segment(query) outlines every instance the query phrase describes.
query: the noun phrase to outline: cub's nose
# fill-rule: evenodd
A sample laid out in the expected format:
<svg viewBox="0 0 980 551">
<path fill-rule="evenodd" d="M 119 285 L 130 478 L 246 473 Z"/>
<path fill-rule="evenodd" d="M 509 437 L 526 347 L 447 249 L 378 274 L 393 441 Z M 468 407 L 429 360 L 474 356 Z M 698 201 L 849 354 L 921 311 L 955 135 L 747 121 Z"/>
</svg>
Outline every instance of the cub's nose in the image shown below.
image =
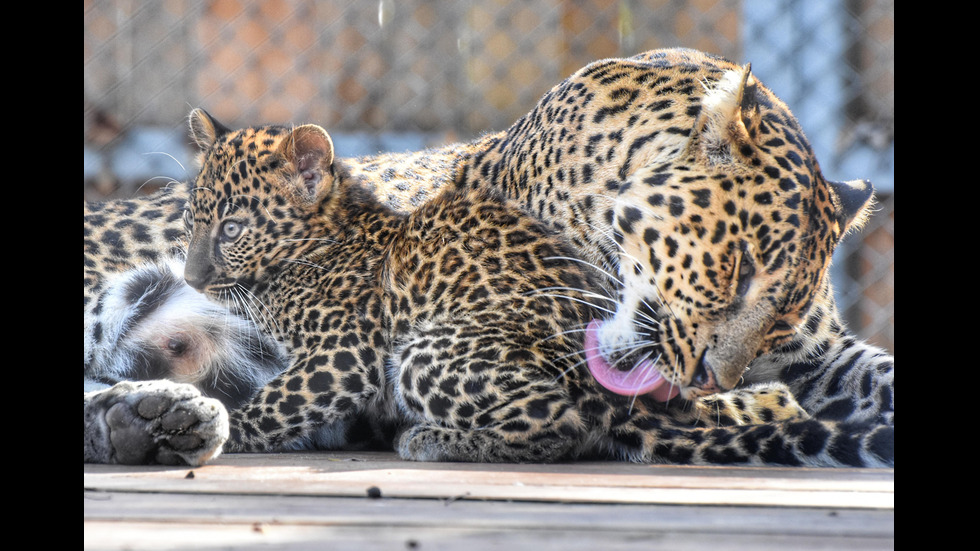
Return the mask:
<svg viewBox="0 0 980 551">
<path fill-rule="evenodd" d="M 204 288 L 214 275 L 214 270 L 213 266 L 209 264 L 203 267 L 197 268 L 190 264 L 186 264 L 184 271 L 184 279 L 188 285 L 198 291 L 202 291 Z"/>
</svg>

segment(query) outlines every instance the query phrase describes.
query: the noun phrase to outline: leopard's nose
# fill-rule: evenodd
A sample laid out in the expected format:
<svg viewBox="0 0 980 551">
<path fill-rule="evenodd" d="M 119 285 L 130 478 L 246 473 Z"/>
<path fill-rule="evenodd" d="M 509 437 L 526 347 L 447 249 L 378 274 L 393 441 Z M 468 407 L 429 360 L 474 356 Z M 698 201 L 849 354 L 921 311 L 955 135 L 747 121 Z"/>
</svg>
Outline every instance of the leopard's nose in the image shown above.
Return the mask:
<svg viewBox="0 0 980 551">
<path fill-rule="evenodd" d="M 202 291 L 214 274 L 214 267 L 208 264 L 198 269 L 193 265 L 189 263 L 185 265 L 184 274 L 184 279 L 188 285 L 198 291 Z"/>
<path fill-rule="evenodd" d="M 716 393 L 725 391 L 718 384 L 714 370 L 706 357 L 706 351 L 701 354 L 695 369 L 692 379 L 691 385 L 702 390 L 707 393 Z"/>
</svg>

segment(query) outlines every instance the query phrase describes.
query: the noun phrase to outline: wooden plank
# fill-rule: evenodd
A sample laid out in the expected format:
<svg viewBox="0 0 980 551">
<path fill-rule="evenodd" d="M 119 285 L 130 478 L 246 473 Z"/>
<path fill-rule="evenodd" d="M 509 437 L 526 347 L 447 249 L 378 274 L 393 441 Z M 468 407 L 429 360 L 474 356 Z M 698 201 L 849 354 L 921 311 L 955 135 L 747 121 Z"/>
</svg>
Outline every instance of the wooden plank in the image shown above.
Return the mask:
<svg viewBox="0 0 980 551">
<path fill-rule="evenodd" d="M 224 455 L 212 464 L 193 469 L 194 478 L 185 478 L 189 470 L 158 467 L 85 466 L 84 485 L 86 489 L 112 491 L 273 494 L 362 497 L 370 487 L 379 488 L 384 496 L 406 498 L 520 500 L 607 503 L 650 503 L 894 509 L 894 469 L 791 469 L 716 467 L 709 468 L 639 465 L 610 462 L 585 462 L 542 465 L 495 465 L 460 463 L 419 463 L 402 461 L 393 454 L 322 453 Z"/>
<path fill-rule="evenodd" d="M 581 530 L 557 531 L 546 528 L 531 530 L 470 529 L 447 526 L 423 530 L 401 526 L 377 526 L 368 531 L 358 527 L 323 525 L 263 525 L 193 524 L 177 527 L 165 524 L 101 522 L 86 524 L 84 543 L 85 550 L 111 550 L 144 551 L 181 549 L 222 550 L 275 549 L 279 551 L 307 550 L 352 551 L 399 550 L 450 551 L 519 550 L 604 551 L 637 550 L 703 551 L 707 549 L 723 549 L 727 551 L 781 551 L 789 549 L 796 551 L 884 551 L 894 549 L 894 540 L 839 538 L 816 536 L 787 536 L 776 534 L 755 534 L 741 535 L 633 532 L 597 533 Z"/>
<path fill-rule="evenodd" d="M 301 496 L 85 492 L 85 549 L 98 549 L 249 548 L 269 546 L 285 549 L 321 548 L 338 549 L 466 549 L 472 551 L 495 548 L 524 549 L 650 549 L 701 550 L 712 547 L 728 549 L 892 549 L 894 545 L 894 512 L 888 510 L 640 505 L 404 499 Z"/>
<path fill-rule="evenodd" d="M 525 529 L 547 526 L 553 529 L 572 530 L 587 527 L 605 531 L 658 530 L 732 533 L 779 533 L 795 535 L 832 535 L 844 537 L 889 537 L 893 532 L 893 510 L 846 509 L 697 506 L 533 502 L 529 501 L 500 502 L 496 501 L 371 498 L 343 498 L 312 496 L 230 495 L 107 492 L 85 494 L 84 510 L 85 520 L 117 520 L 155 522 L 197 522 L 218 520 L 228 523 L 289 523 L 298 524 L 329 523 L 351 525 L 399 524 L 426 527 L 438 527 L 447 524 L 480 528 Z M 706 516 L 691 515 L 695 511 L 710 511 Z"/>
<path fill-rule="evenodd" d="M 636 465 L 612 462 L 511 465 L 405 462 L 390 454 L 319 453 L 225 455 L 201 469 L 85 465 L 84 535 L 86 549 L 124 550 L 183 549 L 464 549 L 474 551 L 497 548 L 583 550 L 651 549 L 694 550 L 717 548 L 751 551 L 829 549 L 892 549 L 894 545 L 894 470 L 713 468 Z M 380 487 L 382 498 L 368 498 L 367 487 Z M 877 496 L 887 506 L 876 506 L 870 496 Z"/>
</svg>

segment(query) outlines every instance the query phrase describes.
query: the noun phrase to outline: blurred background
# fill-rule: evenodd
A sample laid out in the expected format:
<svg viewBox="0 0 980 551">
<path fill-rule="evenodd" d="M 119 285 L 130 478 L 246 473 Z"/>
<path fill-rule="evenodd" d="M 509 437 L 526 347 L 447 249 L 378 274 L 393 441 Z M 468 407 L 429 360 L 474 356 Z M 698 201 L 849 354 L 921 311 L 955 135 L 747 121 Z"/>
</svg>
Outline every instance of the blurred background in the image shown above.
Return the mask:
<svg viewBox="0 0 980 551">
<path fill-rule="evenodd" d="M 752 62 L 753 73 L 791 107 L 809 137 L 826 176 L 832 179 L 870 178 L 877 190 L 878 208 L 864 232 L 850 237 L 835 257 L 832 275 L 847 323 L 863 337 L 894 352 L 894 0 L 375 0 L 211 0 L 84 0 L 84 176 L 86 200 L 129 197 L 193 176 L 185 119 L 192 107 L 202 107 L 230 127 L 263 123 L 318 123 L 331 133 L 339 157 L 413 150 L 502 130 L 532 108 L 541 95 L 575 70 L 599 58 L 628 56 L 654 48 L 684 46 L 719 54 L 739 63 Z"/>
</svg>

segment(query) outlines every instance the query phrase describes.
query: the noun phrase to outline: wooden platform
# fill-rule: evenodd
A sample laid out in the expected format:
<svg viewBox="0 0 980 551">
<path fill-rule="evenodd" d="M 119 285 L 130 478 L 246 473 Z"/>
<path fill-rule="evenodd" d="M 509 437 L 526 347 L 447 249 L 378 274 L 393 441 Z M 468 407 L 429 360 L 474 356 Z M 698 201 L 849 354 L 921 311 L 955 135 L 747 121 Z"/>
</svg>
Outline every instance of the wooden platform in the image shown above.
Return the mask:
<svg viewBox="0 0 980 551">
<path fill-rule="evenodd" d="M 598 462 L 510 465 L 403 462 L 391 453 L 228 454 L 200 468 L 138 467 L 84 465 L 84 549 L 323 549 L 332 550 L 417 549 L 421 550 L 544 549 L 578 550 L 647 549 L 696 550 L 834 549 L 892 549 L 894 545 L 894 471 L 890 469 L 697 468 Z"/>
</svg>

